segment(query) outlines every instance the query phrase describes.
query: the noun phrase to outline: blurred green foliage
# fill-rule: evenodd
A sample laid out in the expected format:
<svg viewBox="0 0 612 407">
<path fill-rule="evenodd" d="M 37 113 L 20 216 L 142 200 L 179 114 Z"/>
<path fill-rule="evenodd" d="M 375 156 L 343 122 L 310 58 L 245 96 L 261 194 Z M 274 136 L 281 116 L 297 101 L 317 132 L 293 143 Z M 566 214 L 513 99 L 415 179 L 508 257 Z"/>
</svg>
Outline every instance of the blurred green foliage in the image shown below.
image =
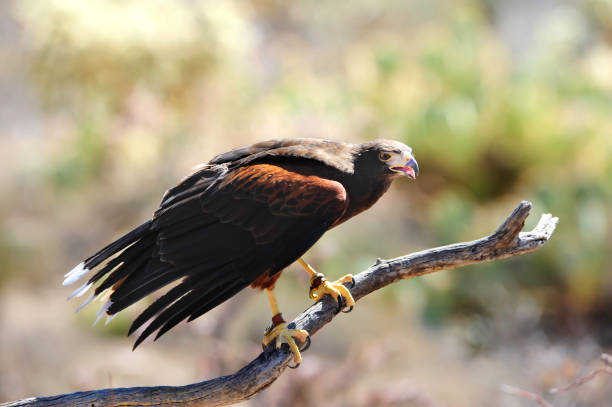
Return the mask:
<svg viewBox="0 0 612 407">
<path fill-rule="evenodd" d="M 445 284 L 420 282 L 427 295 L 423 315 L 428 322 L 440 323 L 453 314 L 495 313 L 496 302 L 482 292 L 501 290 L 532 295 L 547 314 L 559 319 L 587 314 L 611 299 L 612 203 L 612 7 L 609 1 L 594 0 L 557 9 L 544 17 L 520 55 L 511 50 L 498 31 L 494 1 L 448 2 L 351 2 L 351 6 L 333 3 L 255 1 L 251 2 L 163 1 L 23 1 L 15 2 L 14 13 L 22 28 L 29 78 L 49 116 L 60 119 L 61 125 L 45 136 L 49 144 L 39 175 L 50 184 L 49 205 L 57 210 L 66 202 L 66 190 L 91 191 L 89 212 L 112 213 L 108 199 L 103 210 L 96 198 L 118 199 L 140 193 L 144 202 L 175 181 L 188 164 L 209 158 L 224 148 L 268 137 L 325 136 L 354 141 L 379 137 L 399 138 L 413 147 L 422 169 L 418 182 L 398 187 L 410 203 L 412 227 L 398 228 L 399 237 L 410 237 L 417 248 L 475 238 L 491 231 L 520 199 L 533 200 L 536 218 L 542 210 L 562 218 L 559 228 L 548 247 L 531 256 L 480 267 L 480 272 L 452 273 Z M 377 257 L 376 245 L 362 244 L 359 255 Z M 348 250 L 329 265 L 346 263 L 353 254 Z M 418 230 L 430 241 L 418 241 Z"/>
</svg>

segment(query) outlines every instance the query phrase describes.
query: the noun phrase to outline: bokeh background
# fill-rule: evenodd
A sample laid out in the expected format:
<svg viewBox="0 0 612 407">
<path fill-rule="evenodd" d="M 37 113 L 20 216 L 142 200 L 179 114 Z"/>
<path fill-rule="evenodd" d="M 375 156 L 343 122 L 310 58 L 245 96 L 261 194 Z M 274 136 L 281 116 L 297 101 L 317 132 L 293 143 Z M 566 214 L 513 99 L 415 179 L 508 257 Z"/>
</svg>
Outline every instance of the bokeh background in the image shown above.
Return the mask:
<svg viewBox="0 0 612 407">
<path fill-rule="evenodd" d="M 398 181 L 375 208 L 326 235 L 305 257 L 318 269 L 333 277 L 364 269 L 375 261 L 438 245 L 477 238 L 494 231 L 521 199 L 533 201 L 532 228 L 542 212 L 551 212 L 562 220 L 552 240 L 536 254 L 432 275 L 395 284 L 362 300 L 351 314 L 343 315 L 316 335 L 300 369 L 287 372 L 271 387 L 243 405 L 307 406 L 312 404 L 366 406 L 527 406 L 535 403 L 500 392 L 503 383 L 542 393 L 593 369 L 599 353 L 612 350 L 612 207 L 612 2 L 608 0 L 336 1 L 88 0 L 3 0 L 0 9 L 0 401 L 113 386 L 186 384 L 233 372 L 258 355 L 262 333 L 270 318 L 265 294 L 248 290 L 196 322 L 181 325 L 155 343 L 148 342 L 132 353 L 133 339 L 124 337 L 130 321 L 143 306 L 134 306 L 106 326 L 91 327 L 97 308 L 94 304 L 75 314 L 78 303 L 64 301 L 73 289 L 61 286 L 62 275 L 87 256 L 149 217 L 164 191 L 197 165 L 228 149 L 270 138 L 321 137 L 356 142 L 384 137 L 402 140 L 413 147 L 422 172 L 416 182 Z M 546 397 L 556 406 L 610 406 L 612 379 L 603 376 L 571 392 Z M 278 298 L 285 315 L 290 319 L 308 306 L 306 274 L 292 266 L 278 283 Z"/>
</svg>

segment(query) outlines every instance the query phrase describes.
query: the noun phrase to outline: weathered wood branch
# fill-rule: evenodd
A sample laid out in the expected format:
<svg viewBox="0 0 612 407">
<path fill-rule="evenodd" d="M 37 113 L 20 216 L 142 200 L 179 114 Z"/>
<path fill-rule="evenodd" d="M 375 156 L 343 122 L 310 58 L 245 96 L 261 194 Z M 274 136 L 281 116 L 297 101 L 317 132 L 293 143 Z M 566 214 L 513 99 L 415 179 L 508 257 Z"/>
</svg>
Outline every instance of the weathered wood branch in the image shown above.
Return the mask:
<svg viewBox="0 0 612 407">
<path fill-rule="evenodd" d="M 291 363 L 292 355 L 285 350 L 278 351 L 270 348 L 234 374 L 184 386 L 117 388 L 80 392 L 55 396 L 30 398 L 0 405 L 0 407 L 33 406 L 86 406 L 90 407 L 109 406 L 158 406 L 163 405 L 190 406 L 217 406 L 234 404 L 249 398 L 273 383 Z M 489 236 L 478 240 L 438 247 L 389 260 L 378 259 L 375 265 L 355 276 L 355 285 L 351 290 L 353 297 L 357 300 L 391 283 L 433 272 L 525 254 L 538 249 L 548 241 L 556 227 L 558 220 L 549 214 L 544 214 L 535 228 L 528 232 L 521 232 L 531 207 L 531 203 L 522 201 L 496 232 Z M 326 296 L 292 321 L 298 329 L 306 329 L 312 336 L 335 317 L 336 303 Z"/>
</svg>

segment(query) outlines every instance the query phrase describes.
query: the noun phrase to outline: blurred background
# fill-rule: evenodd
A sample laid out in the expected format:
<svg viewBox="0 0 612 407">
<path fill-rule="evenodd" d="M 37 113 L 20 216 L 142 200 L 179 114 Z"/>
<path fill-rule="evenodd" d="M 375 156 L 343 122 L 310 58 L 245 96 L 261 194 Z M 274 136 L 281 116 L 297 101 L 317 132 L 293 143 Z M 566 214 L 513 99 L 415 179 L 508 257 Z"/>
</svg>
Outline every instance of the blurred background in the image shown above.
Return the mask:
<svg viewBox="0 0 612 407">
<path fill-rule="evenodd" d="M 76 315 L 77 302 L 64 301 L 74 288 L 60 286 L 64 274 L 83 259 L 149 217 L 163 194 L 194 166 L 226 150 L 269 138 L 320 137 L 355 142 L 385 137 L 411 144 L 422 170 L 418 180 L 397 182 L 374 208 L 323 237 L 305 258 L 332 278 L 366 269 L 378 257 L 389 258 L 439 245 L 478 238 L 494 231 L 521 199 L 534 202 L 529 229 L 545 211 L 561 218 L 552 240 L 538 252 L 517 258 L 430 275 L 393 285 L 371 295 L 316 335 L 300 369 L 286 372 L 275 384 L 243 405 L 307 406 L 327 397 L 326 406 L 527 406 L 535 403 L 500 392 L 503 383 L 542 393 L 596 367 L 599 353 L 612 350 L 612 206 L 612 4 L 611 0 L 334 1 L 88 0 L 4 0 L 0 4 L 0 401 L 115 386 L 185 384 L 231 373 L 255 357 L 270 314 L 264 293 L 247 290 L 201 319 L 180 326 L 154 344 L 147 342 L 132 353 L 133 338 L 125 338 L 130 321 L 146 304 L 135 305 L 105 326 L 90 327 L 98 307 L 92 304 Z M 309 306 L 306 274 L 292 266 L 279 281 L 278 300 L 288 320 Z M 610 406 L 612 379 L 603 376 L 571 392 L 546 397 L 556 406 Z"/>
</svg>

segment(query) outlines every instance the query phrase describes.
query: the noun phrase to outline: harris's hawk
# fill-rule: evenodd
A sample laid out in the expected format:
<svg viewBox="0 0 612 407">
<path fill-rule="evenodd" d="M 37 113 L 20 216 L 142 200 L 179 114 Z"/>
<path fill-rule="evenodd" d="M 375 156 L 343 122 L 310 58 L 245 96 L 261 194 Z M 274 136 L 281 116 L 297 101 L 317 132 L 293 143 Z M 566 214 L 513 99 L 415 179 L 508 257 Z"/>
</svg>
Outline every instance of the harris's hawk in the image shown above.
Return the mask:
<svg viewBox="0 0 612 407">
<path fill-rule="evenodd" d="M 134 348 L 157 330 L 155 340 L 184 319 L 190 321 L 204 314 L 248 286 L 267 290 L 273 319 L 263 339 L 264 346 L 275 340 L 278 348 L 283 342 L 289 343 L 297 365 L 302 360 L 294 337 L 302 343 L 309 339 L 307 331 L 290 329 L 285 324 L 273 294 L 273 288 L 283 269 L 297 260 L 311 275 L 310 297 L 316 300 L 329 293 L 338 303 L 339 309 L 351 309 L 355 302 L 345 284 L 353 280 L 350 274 L 335 282 L 328 281 L 300 258 L 325 232 L 372 206 L 387 190 L 394 178 L 401 176 L 416 177 L 419 169 L 409 146 L 393 140 L 379 140 L 358 144 L 315 139 L 297 138 L 267 141 L 229 151 L 196 168 L 194 172 L 164 194 L 159 208 L 150 219 L 88 258 L 65 275 L 64 285 L 72 284 L 91 271 L 97 271 L 68 298 L 79 297 L 95 286 L 93 293 L 79 309 L 100 295 L 107 300 L 98 313 L 98 320 L 107 313 L 107 322 L 120 311 L 167 285 L 175 284 L 144 310 L 132 323 L 128 335 L 149 322 L 135 342 Z"/>
</svg>

